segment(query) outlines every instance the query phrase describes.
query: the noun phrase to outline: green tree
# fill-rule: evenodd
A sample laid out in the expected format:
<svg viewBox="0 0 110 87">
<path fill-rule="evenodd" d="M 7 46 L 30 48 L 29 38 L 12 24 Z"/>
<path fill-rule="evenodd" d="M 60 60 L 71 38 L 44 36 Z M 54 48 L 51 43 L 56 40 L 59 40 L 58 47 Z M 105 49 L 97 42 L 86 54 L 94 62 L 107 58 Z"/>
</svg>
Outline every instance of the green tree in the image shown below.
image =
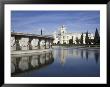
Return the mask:
<svg viewBox="0 0 110 87">
<path fill-rule="evenodd" d="M 70 39 L 69 42 L 70 45 L 74 44 L 73 43 L 73 39 Z"/>
<path fill-rule="evenodd" d="M 83 32 L 80 39 L 80 43 L 83 44 Z"/>
<path fill-rule="evenodd" d="M 91 43 L 94 43 L 94 39 L 91 39 Z"/>
<path fill-rule="evenodd" d="M 58 41 L 57 44 L 60 44 L 60 41 Z"/>
<path fill-rule="evenodd" d="M 85 42 L 86 44 L 90 44 L 89 43 L 88 31 L 86 33 Z"/>
<path fill-rule="evenodd" d="M 77 36 L 76 39 L 76 43 L 79 44 L 79 40 Z"/>
<path fill-rule="evenodd" d="M 94 44 L 100 44 L 100 38 L 97 28 L 96 28 L 94 40 Z"/>
<path fill-rule="evenodd" d="M 91 45 L 92 41 L 92 40 L 93 39 L 89 38 L 88 44 Z"/>
<path fill-rule="evenodd" d="M 73 43 L 73 37 L 72 35 L 72 39 L 69 40 L 69 44 L 72 45 Z"/>
</svg>

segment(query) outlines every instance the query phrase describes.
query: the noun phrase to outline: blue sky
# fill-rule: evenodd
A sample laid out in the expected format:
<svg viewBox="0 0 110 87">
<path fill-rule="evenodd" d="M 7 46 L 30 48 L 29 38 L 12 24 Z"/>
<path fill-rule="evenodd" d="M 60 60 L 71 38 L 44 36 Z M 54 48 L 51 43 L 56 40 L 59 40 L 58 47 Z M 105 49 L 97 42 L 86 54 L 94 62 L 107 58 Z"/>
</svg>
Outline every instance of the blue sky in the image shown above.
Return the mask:
<svg viewBox="0 0 110 87">
<path fill-rule="evenodd" d="M 94 32 L 96 28 L 100 29 L 100 11 L 12 11 L 11 14 L 11 31 L 14 30 L 16 32 L 32 33 L 36 34 L 40 34 L 40 30 L 42 29 L 43 30 L 43 34 L 47 34 L 49 35 L 53 33 L 55 31 L 57 31 L 60 26 L 65 25 L 65 28 L 66 26 L 68 32 L 86 32 L 88 30 L 90 32 Z"/>
</svg>

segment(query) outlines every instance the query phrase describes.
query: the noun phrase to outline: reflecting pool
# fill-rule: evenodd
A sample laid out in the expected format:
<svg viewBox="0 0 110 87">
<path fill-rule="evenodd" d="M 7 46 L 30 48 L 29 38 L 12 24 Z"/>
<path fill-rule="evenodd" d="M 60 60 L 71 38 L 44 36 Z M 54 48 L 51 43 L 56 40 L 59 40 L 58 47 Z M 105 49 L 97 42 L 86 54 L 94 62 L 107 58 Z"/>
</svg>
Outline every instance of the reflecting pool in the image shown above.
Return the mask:
<svg viewBox="0 0 110 87">
<path fill-rule="evenodd" d="M 94 49 L 90 48 L 88 49 L 84 48 L 64 47 L 54 47 L 52 51 L 44 52 L 40 54 L 22 55 L 16 56 L 12 56 L 11 61 L 11 76 L 20 77 L 99 77 L 100 75 L 100 49 Z"/>
</svg>

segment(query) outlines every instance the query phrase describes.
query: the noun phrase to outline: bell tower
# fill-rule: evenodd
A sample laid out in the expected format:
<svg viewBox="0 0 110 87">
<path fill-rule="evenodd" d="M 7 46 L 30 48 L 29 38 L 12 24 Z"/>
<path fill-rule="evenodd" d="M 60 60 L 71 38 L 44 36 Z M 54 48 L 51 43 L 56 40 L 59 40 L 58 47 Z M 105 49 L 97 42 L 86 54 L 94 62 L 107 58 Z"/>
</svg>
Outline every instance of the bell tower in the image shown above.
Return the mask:
<svg viewBox="0 0 110 87">
<path fill-rule="evenodd" d="M 66 29 L 64 25 L 62 25 L 60 29 L 60 31 L 61 35 L 66 33 Z"/>
</svg>

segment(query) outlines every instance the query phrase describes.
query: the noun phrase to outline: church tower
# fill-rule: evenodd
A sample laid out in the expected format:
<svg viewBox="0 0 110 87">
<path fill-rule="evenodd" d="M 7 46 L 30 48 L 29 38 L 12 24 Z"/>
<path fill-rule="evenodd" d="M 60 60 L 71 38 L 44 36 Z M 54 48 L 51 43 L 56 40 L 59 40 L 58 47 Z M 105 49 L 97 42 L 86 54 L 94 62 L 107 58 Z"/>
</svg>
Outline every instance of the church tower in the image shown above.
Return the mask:
<svg viewBox="0 0 110 87">
<path fill-rule="evenodd" d="M 59 38 L 60 44 L 66 43 L 65 42 L 67 32 L 65 27 L 66 26 L 62 25 L 59 30 Z"/>
<path fill-rule="evenodd" d="M 60 29 L 60 34 L 62 35 L 67 33 L 66 30 L 65 26 L 63 24 Z"/>
</svg>

